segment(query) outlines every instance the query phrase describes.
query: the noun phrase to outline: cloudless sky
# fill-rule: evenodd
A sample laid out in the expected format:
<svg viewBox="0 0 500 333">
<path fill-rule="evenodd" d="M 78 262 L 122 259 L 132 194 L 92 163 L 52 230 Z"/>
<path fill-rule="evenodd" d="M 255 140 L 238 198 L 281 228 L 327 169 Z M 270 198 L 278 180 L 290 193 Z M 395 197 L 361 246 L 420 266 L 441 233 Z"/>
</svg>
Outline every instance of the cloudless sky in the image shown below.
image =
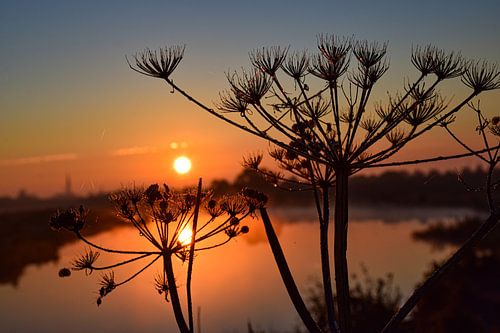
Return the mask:
<svg viewBox="0 0 500 333">
<path fill-rule="evenodd" d="M 431 43 L 448 50 L 461 51 L 464 56 L 498 62 L 500 58 L 500 2 L 496 1 L 356 1 L 72 1 L 13 1 L 3 0 L 0 10 L 0 195 L 15 195 L 21 188 L 40 195 L 49 195 L 63 190 L 65 175 L 71 175 L 75 192 L 109 190 L 128 183 L 166 182 L 187 185 L 199 176 L 207 178 L 231 178 L 241 171 L 241 156 L 256 150 L 267 150 L 266 144 L 223 123 L 189 104 L 160 81 L 141 76 L 129 69 L 124 57 L 148 47 L 155 48 L 173 44 L 186 44 L 186 56 L 173 76 L 175 81 L 209 104 L 217 100 L 218 92 L 226 87 L 224 72 L 248 66 L 248 51 L 264 45 L 289 45 L 293 48 L 314 50 L 317 34 L 327 33 L 388 42 L 391 68 L 386 78 L 381 81 L 381 93 L 401 87 L 404 78 L 415 74 L 409 62 L 411 46 Z M 193 172 L 181 177 L 174 174 L 171 165 L 174 157 L 184 153 L 193 159 Z M 481 96 L 486 112 L 495 112 L 500 99 L 498 90 Z M 408 147 L 404 156 L 425 156 L 427 146 Z M 439 142 L 434 150 L 453 151 L 451 143 Z M 179 148 L 172 149 L 174 141 Z"/>
</svg>

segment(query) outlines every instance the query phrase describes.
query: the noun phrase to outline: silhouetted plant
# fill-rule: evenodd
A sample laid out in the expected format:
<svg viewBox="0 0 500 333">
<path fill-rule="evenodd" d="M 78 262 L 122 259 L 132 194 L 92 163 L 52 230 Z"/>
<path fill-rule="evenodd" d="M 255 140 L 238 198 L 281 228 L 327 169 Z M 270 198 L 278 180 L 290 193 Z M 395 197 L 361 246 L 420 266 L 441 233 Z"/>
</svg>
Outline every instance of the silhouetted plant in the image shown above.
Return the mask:
<svg viewBox="0 0 500 333">
<path fill-rule="evenodd" d="M 166 76 L 162 74 L 161 65 L 151 69 L 147 64 L 158 62 L 177 63 L 181 56 L 175 54 L 170 59 L 158 58 L 152 62 L 150 50 L 135 57 L 136 63 L 129 66 L 138 72 L 163 79 L 176 91 L 201 108 L 232 125 L 277 145 L 270 153 L 284 173 L 301 178 L 305 186 L 313 191 L 320 224 L 320 242 L 323 283 L 330 332 L 351 332 L 351 322 L 347 253 L 349 177 L 363 169 L 424 163 L 486 153 L 495 164 L 497 155 L 487 143 L 483 150 L 468 149 L 466 153 L 410 161 L 386 162 L 409 143 L 437 127 L 449 125 L 460 110 L 484 91 L 500 88 L 500 73 L 496 65 L 475 61 L 467 61 L 458 53 L 448 53 L 433 46 L 417 47 L 412 50 L 411 62 L 419 72 L 417 79 L 403 86 L 402 91 L 390 94 L 387 103 L 379 103 L 370 109 L 369 101 L 376 84 L 389 68 L 386 58 L 387 43 L 361 41 L 329 35 L 321 35 L 318 39 L 318 53 L 310 55 L 306 52 L 290 52 L 288 48 L 274 47 L 258 49 L 249 54 L 253 69 L 227 74 L 230 89 L 222 94 L 217 110 L 199 101 L 180 87 L 171 77 L 171 72 Z M 290 296 L 302 320 L 310 332 L 321 332 L 310 315 L 297 289 L 266 211 L 261 207 L 261 213 L 275 258 Z M 328 234 L 330 219 L 329 187 L 334 187 L 334 259 L 338 315 L 336 319 L 329 268 Z M 436 89 L 446 81 L 457 78 L 473 90 L 452 107 Z M 294 180 L 260 167 L 261 155 L 248 157 L 245 164 L 264 174 L 278 186 Z M 398 316 L 385 331 L 392 331 L 403 318 Z M 497 213 L 490 204 L 492 222 L 496 223 Z M 166 48 L 160 54 L 174 54 L 170 48 Z"/>
<path fill-rule="evenodd" d="M 500 134 L 497 130 L 499 123 L 497 116 L 488 119 L 482 113 L 478 102 L 474 105 L 471 101 L 468 105 L 470 109 L 476 113 L 476 130 L 482 139 L 482 143 L 485 149 L 481 151 L 474 149 L 467 143 L 461 139 L 451 130 L 450 125 L 454 122 L 455 118 L 449 118 L 441 122 L 441 125 L 453 139 L 471 155 L 476 157 L 487 166 L 486 178 L 483 185 L 478 187 L 474 187 L 468 184 L 463 178 L 459 177 L 459 179 L 464 185 L 467 190 L 480 191 L 484 193 L 488 204 L 489 212 L 488 218 L 476 227 L 467 239 L 456 251 L 430 274 L 427 277 L 415 290 L 384 328 L 383 332 L 391 332 L 396 331 L 397 327 L 422 298 L 426 294 L 430 293 L 443 275 L 458 265 L 461 260 L 472 254 L 474 249 L 479 243 L 483 239 L 493 230 L 498 223 L 500 216 L 498 201 L 494 198 L 494 193 L 500 181 L 493 179 L 495 169 L 499 160 L 500 144 Z M 492 146 L 491 142 L 493 140 L 497 143 Z"/>
<path fill-rule="evenodd" d="M 353 323 L 352 332 L 359 333 L 378 332 L 391 317 L 393 313 L 397 310 L 401 302 L 402 296 L 399 288 L 394 285 L 393 275 L 389 273 L 385 277 L 375 279 L 370 275 L 366 266 L 361 265 L 361 275 L 352 275 L 350 294 L 351 300 L 351 311 Z M 328 331 L 328 320 L 326 311 L 325 297 L 324 299 L 322 284 L 318 281 L 309 288 L 307 292 L 307 300 L 308 306 L 320 328 L 324 331 Z"/>
<path fill-rule="evenodd" d="M 90 247 L 85 253 L 73 261 L 71 268 L 62 268 L 59 272 L 59 277 L 69 277 L 72 271 L 85 271 L 88 276 L 94 271 L 105 271 L 101 278 L 97 305 L 101 304 L 104 297 L 119 287 L 134 279 L 159 259 L 163 260 L 163 272 L 155 278 L 155 289 L 171 303 L 179 330 L 183 333 L 194 332 L 191 289 L 191 280 L 193 264 L 196 253 L 223 245 L 236 237 L 249 231 L 249 227 L 241 224 L 244 219 L 254 214 L 255 210 L 263 206 L 267 199 L 264 195 L 249 189 L 217 199 L 212 198 L 211 193 L 202 190 L 201 178 L 197 190 L 188 190 L 181 192 L 172 191 L 167 185 L 160 187 L 157 183 L 146 188 L 126 188 L 110 196 L 118 214 L 123 220 L 136 228 L 140 236 L 146 239 L 151 245 L 150 249 L 133 250 L 114 249 L 95 244 L 84 236 L 81 232 L 87 221 L 87 212 L 81 205 L 79 209 L 70 209 L 55 214 L 50 221 L 50 226 L 56 230 L 68 230 Z M 187 262 L 186 300 L 188 313 L 188 323 L 183 312 L 173 267 L 173 256 L 183 262 Z M 116 281 L 113 269 L 135 262 L 146 260 L 147 264 L 131 276 L 121 281 Z M 103 267 L 96 264 L 101 253 L 94 250 L 132 257 Z M 182 236 L 186 230 L 191 231 Z M 201 209 L 205 214 L 201 215 Z"/>
<path fill-rule="evenodd" d="M 447 332 L 495 332 L 500 330 L 500 319 L 497 314 L 500 303 L 500 286 L 497 282 L 500 277 L 500 229 L 495 228 L 473 251 L 469 251 L 459 263 L 453 267 L 447 277 L 437 282 L 429 293 L 423 297 L 412 312 L 409 325 L 414 326 L 414 331 L 438 333 Z M 428 242 L 441 248 L 448 245 L 458 246 L 464 243 L 483 221 L 482 217 L 469 217 L 452 224 L 437 223 L 412 234 L 420 241 Z M 426 275 L 430 275 L 442 263 L 433 263 L 434 267 L 429 270 Z"/>
</svg>

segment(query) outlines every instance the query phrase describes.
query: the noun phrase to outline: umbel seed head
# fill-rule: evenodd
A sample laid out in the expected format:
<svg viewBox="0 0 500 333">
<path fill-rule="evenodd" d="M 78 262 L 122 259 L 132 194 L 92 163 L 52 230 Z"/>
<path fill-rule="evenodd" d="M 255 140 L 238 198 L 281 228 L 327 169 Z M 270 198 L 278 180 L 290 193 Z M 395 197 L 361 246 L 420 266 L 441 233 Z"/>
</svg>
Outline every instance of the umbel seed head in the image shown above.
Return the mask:
<svg viewBox="0 0 500 333">
<path fill-rule="evenodd" d="M 62 278 L 71 276 L 71 270 L 67 268 L 63 268 L 61 269 L 60 269 L 58 273 L 59 277 L 61 277 Z"/>
<path fill-rule="evenodd" d="M 88 212 L 82 205 L 77 209 L 71 208 L 66 210 L 62 212 L 58 211 L 50 218 L 49 225 L 53 230 L 59 231 L 62 229 L 75 232 L 79 232 L 83 227 L 86 221 Z"/>
</svg>

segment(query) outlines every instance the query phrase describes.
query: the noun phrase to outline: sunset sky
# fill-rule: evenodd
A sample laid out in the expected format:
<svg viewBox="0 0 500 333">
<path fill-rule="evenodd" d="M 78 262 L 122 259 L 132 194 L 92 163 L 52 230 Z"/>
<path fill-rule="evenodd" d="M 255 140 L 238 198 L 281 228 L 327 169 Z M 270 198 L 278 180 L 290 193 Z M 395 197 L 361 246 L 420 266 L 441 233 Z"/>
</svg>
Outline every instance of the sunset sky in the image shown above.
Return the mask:
<svg viewBox="0 0 500 333">
<path fill-rule="evenodd" d="M 266 151 L 267 144 L 226 124 L 191 105 L 162 82 L 139 75 L 128 68 L 125 57 L 147 47 L 156 48 L 174 44 L 186 44 L 185 57 L 173 76 L 174 81 L 210 105 L 217 100 L 218 92 L 227 87 L 224 72 L 249 66 L 248 51 L 266 45 L 289 45 L 294 49 L 315 51 L 316 36 L 322 32 L 365 39 L 389 42 L 390 70 L 378 85 L 376 96 L 383 98 L 386 92 L 400 88 L 404 79 L 417 75 L 410 63 L 411 46 L 431 43 L 447 50 L 461 51 L 465 57 L 500 62 L 500 2 L 496 0 L 458 1 L 421 0 L 417 2 L 391 1 L 261 1 L 45 1 L 3 0 L 0 13 L 0 196 L 16 195 L 22 188 L 35 195 L 47 196 L 63 191 L 66 174 L 71 176 L 74 192 L 81 193 L 109 190 L 132 183 L 165 182 L 175 185 L 192 184 L 200 175 L 208 181 L 215 178 L 232 178 L 241 171 L 242 156 L 256 150 Z M 400 158 L 427 157 L 437 153 L 461 152 L 449 139 L 442 140 L 434 133 L 421 142 L 408 147 Z M 486 114 L 499 113 L 500 91 L 482 94 L 481 102 Z M 190 156 L 193 168 L 185 175 L 177 175 L 172 168 L 173 159 L 180 155 Z M 459 99 L 466 90 L 454 84 L 446 86 L 447 96 Z M 465 115 L 458 125 L 461 130 L 473 123 Z M 465 162 L 437 166 L 441 168 L 463 166 Z M 466 136 L 475 136 L 472 130 Z"/>
</svg>

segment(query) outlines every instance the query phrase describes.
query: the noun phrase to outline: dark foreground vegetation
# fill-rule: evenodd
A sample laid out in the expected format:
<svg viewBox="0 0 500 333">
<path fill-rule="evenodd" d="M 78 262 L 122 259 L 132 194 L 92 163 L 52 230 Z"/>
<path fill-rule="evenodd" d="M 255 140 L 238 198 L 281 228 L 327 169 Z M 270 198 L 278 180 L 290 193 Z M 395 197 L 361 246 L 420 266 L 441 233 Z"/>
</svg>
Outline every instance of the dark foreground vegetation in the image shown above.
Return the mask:
<svg viewBox="0 0 500 333">
<path fill-rule="evenodd" d="M 425 333 L 500 332 L 500 284 L 500 228 L 496 228 L 472 251 L 468 252 L 465 257 L 433 286 L 430 292 L 425 295 L 408 318 L 400 326 L 397 332 L 408 333 Z M 362 276 L 351 276 L 351 307 L 353 324 L 352 333 L 379 332 L 401 303 L 403 296 L 394 284 L 391 273 L 382 278 L 373 278 L 365 267 Z M 439 249 L 451 246 L 456 247 L 464 243 L 481 222 L 480 218 L 469 217 L 455 223 L 437 223 L 415 232 L 413 236 L 415 240 L 429 243 Z M 321 284 L 312 285 L 309 291 L 308 304 L 321 328 L 326 327 L 326 309 L 321 292 Z M 443 263 L 434 262 L 422 279 L 423 281 Z"/>
<path fill-rule="evenodd" d="M 428 295 L 421 300 L 413 315 L 416 332 L 422 332 L 438 333 L 445 332 L 500 332 L 500 286 L 498 282 L 500 278 L 500 228 L 496 227 L 489 235 L 480 242 L 474 251 L 469 251 L 462 261 L 456 266 L 452 268 L 448 275 L 436 284 Z M 430 226 L 424 230 L 414 233 L 414 239 L 428 242 L 439 248 L 445 246 L 458 246 L 462 244 L 470 237 L 471 231 L 478 226 L 482 220 L 474 218 L 467 218 L 455 224 L 447 225 L 442 223 Z"/>
</svg>

